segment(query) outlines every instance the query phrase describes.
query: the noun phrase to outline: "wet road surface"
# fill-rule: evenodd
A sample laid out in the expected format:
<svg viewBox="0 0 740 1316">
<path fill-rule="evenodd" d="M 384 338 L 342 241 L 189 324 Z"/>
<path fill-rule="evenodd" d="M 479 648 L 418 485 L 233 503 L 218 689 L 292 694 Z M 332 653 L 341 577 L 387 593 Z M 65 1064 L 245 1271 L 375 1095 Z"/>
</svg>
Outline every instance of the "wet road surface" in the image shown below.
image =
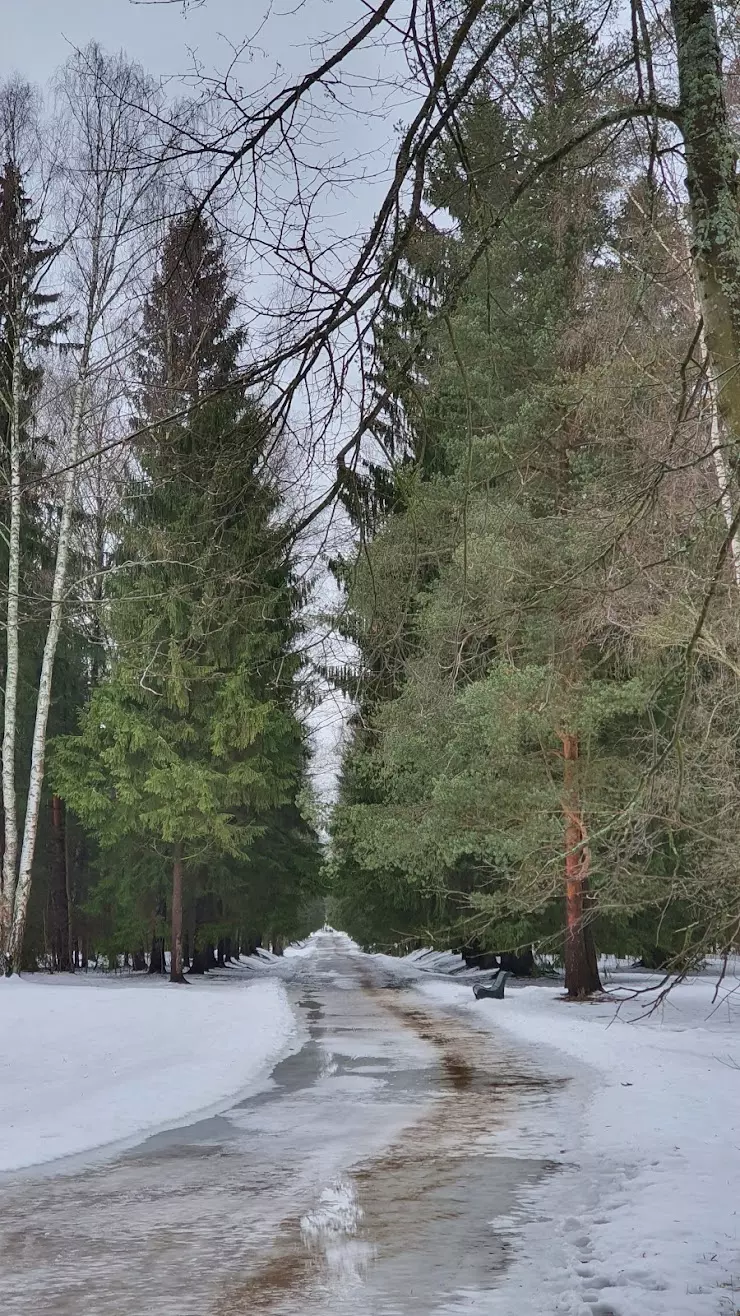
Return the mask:
<svg viewBox="0 0 740 1316">
<path fill-rule="evenodd" d="M 494 1223 L 512 1212 L 520 1191 L 554 1169 L 536 1159 L 502 1154 L 503 1131 L 521 1102 L 547 1101 L 548 1082 L 489 1033 L 461 1015 L 429 1008 L 393 968 L 353 951 L 342 937 L 324 934 L 310 955 L 287 959 L 272 971 L 281 976 L 304 1029 L 298 1049 L 275 1067 L 268 1089 L 244 1099 L 223 1114 L 160 1133 L 125 1151 L 0 1179 L 0 1309 L 12 1316 L 133 1316 L 154 1310 L 161 1316 L 222 1316 L 255 1312 L 303 1316 L 409 1316 L 467 1311 L 496 1285 L 506 1265 L 508 1244 Z M 218 1063 L 204 1040 L 203 1064 Z"/>
</svg>

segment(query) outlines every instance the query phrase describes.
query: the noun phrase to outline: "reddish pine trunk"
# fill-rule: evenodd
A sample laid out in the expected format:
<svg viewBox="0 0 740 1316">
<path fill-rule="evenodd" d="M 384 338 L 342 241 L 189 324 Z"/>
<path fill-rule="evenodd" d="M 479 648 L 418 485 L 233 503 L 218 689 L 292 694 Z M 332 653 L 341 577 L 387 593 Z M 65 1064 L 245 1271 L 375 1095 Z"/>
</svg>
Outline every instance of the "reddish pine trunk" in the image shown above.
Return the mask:
<svg viewBox="0 0 740 1316">
<path fill-rule="evenodd" d="M 182 947 L 183 937 L 183 867 L 181 846 L 177 843 L 174 850 L 172 877 L 171 924 L 171 953 L 170 982 L 175 983 L 184 983 Z"/>
<path fill-rule="evenodd" d="M 563 734 L 561 738 L 563 749 L 563 812 L 565 820 L 565 877 L 566 881 L 565 984 L 568 997 L 582 998 L 602 990 L 591 928 L 585 920 L 588 904 L 589 848 L 578 783 L 579 744 L 577 735 Z"/>
<path fill-rule="evenodd" d="M 73 967 L 70 941 L 69 888 L 67 868 L 66 825 L 64 804 L 59 795 L 51 795 L 51 851 L 50 874 L 50 899 L 52 919 L 52 948 L 55 967 L 62 971 L 71 971 Z"/>
</svg>

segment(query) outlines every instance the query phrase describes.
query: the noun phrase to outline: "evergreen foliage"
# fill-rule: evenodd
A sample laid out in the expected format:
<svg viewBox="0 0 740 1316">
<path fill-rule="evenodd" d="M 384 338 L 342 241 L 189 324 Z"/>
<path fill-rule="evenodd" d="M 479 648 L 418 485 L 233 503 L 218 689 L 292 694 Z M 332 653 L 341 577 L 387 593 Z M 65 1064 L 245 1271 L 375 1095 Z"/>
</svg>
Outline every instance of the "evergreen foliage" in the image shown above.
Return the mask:
<svg viewBox="0 0 740 1316">
<path fill-rule="evenodd" d="M 296 924 L 295 906 L 316 880 L 317 840 L 294 806 L 305 775 L 305 749 L 296 710 L 296 614 L 300 599 L 286 551 L 286 525 L 277 517 L 277 497 L 266 459 L 275 437 L 261 412 L 240 386 L 223 387 L 235 377 L 243 335 L 231 325 L 234 309 L 220 242 L 195 211 L 170 226 L 158 275 L 145 306 L 140 357 L 140 420 L 152 426 L 139 448 L 140 471 L 127 496 L 122 515 L 118 556 L 107 613 L 112 668 L 92 694 L 77 735 L 56 742 L 53 776 L 61 792 L 106 851 L 130 856 L 133 843 L 139 859 L 131 868 L 134 891 L 121 873 L 121 910 L 140 909 L 144 890 L 150 893 L 150 924 L 156 936 L 165 899 L 162 883 L 141 882 L 155 854 L 161 867 L 183 861 L 193 929 L 202 944 L 246 928 L 267 931 L 271 919 L 282 936 Z M 284 810 L 291 810 L 288 834 L 301 852 L 302 870 L 297 878 L 291 844 L 271 856 L 270 890 L 258 923 L 249 905 L 255 841 L 286 823 Z M 130 934 L 130 915 L 123 914 L 123 928 Z M 185 410 L 175 421 L 164 417 Z"/>
<path fill-rule="evenodd" d="M 525 57 L 527 90 L 509 111 L 483 87 L 460 120 L 460 140 L 437 152 L 428 169 L 428 202 L 455 222 L 453 231 L 422 230 L 377 341 L 377 381 L 394 395 L 375 434 L 385 457 L 368 464 L 351 512 L 369 541 L 357 559 L 335 564 L 350 602 L 344 632 L 358 647 L 362 695 L 333 820 L 331 874 L 338 922 L 367 942 L 393 944 L 417 937 L 514 953 L 531 944 L 566 961 L 566 985 L 574 996 L 599 987 L 591 936 L 594 924 L 603 945 L 645 953 L 661 939 L 669 959 L 697 905 L 675 903 L 666 919 L 666 859 L 673 842 L 645 792 L 657 726 L 670 726 L 681 694 L 670 678 L 671 653 L 647 640 L 672 592 L 701 597 L 701 566 L 719 540 L 717 518 L 694 515 L 707 487 L 696 470 L 673 479 L 670 501 L 645 503 L 675 433 L 679 369 L 693 330 L 678 281 L 645 278 L 660 238 L 667 251 L 680 240 L 674 222 L 649 192 L 641 201 L 656 214 L 649 235 L 631 198 L 613 202 L 613 179 L 630 164 L 621 151 L 569 159 L 530 187 L 518 205 L 516 225 L 501 229 L 442 326 L 433 323 L 414 352 L 415 335 L 490 216 L 536 160 L 616 95 L 576 4 L 556 19 L 547 51 L 538 43 Z M 648 382 L 665 379 L 663 397 Z"/>
</svg>

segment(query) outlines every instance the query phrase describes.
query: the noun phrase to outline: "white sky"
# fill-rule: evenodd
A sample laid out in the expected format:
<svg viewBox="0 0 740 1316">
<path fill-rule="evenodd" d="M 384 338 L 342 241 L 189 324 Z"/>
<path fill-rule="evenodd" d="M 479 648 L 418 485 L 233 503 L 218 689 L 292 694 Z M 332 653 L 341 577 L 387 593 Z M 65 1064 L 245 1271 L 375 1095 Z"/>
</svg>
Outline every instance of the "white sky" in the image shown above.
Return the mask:
<svg viewBox="0 0 740 1316">
<path fill-rule="evenodd" d="M 43 85 L 73 49 L 96 39 L 109 53 L 123 49 L 152 75 L 176 80 L 192 71 L 195 62 L 206 75 L 225 72 L 236 48 L 248 39 L 251 49 L 250 59 L 239 64 L 239 76 L 247 90 L 260 86 L 272 88 L 281 75 L 303 73 L 321 58 L 321 41 L 331 37 L 368 16 L 361 0 L 209 0 L 184 12 L 181 3 L 135 3 L 131 0 L 5 0 L 0 58 L 0 78 L 13 73 Z M 362 100 L 376 115 L 359 142 L 356 123 L 348 115 L 343 126 L 341 114 L 336 122 L 337 149 L 378 151 L 378 160 L 387 167 L 395 134 L 394 125 L 405 116 L 402 102 L 395 96 L 389 106 L 383 92 Z M 378 88 L 398 65 L 398 55 L 378 41 L 352 58 L 351 73 Z M 368 198 L 361 189 L 347 191 L 347 206 L 369 220 Z"/>
<path fill-rule="evenodd" d="M 30 78 L 44 80 L 65 57 L 70 47 L 83 45 L 93 38 L 110 51 L 123 48 L 153 73 L 176 76 L 188 68 L 191 50 L 210 68 L 223 68 L 232 43 L 237 44 L 256 30 L 268 8 L 266 0 L 208 0 L 205 5 L 183 11 L 181 4 L 135 4 L 128 0 L 27 0 L 12 6 L 14 12 L 5 18 L 3 62 L 7 71 L 15 69 Z M 304 59 L 299 47 L 309 35 L 316 36 L 331 23 L 331 9 L 338 10 L 325 0 L 311 0 L 296 14 L 290 14 L 290 0 L 273 6 L 273 15 L 261 39 L 262 46 L 287 66 Z M 349 18 L 352 10 L 362 13 L 362 6 L 353 2 L 345 10 Z"/>
</svg>

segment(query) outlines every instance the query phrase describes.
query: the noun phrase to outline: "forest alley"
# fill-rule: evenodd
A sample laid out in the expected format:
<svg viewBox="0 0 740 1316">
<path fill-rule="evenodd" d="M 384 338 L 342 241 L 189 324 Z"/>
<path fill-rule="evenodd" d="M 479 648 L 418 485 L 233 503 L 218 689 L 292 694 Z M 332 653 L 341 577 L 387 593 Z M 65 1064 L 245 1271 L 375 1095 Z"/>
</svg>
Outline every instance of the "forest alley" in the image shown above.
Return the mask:
<svg viewBox="0 0 740 1316">
<path fill-rule="evenodd" d="M 312 952 L 277 965 L 302 1025 L 302 1046 L 275 1067 L 269 1089 L 247 1098 L 222 1114 L 151 1136 L 135 1147 L 5 1177 L 0 1186 L 0 1305 L 15 1316 L 68 1316 L 78 1312 L 135 1316 L 155 1308 L 163 1316 L 262 1312 L 368 1316 L 452 1311 L 462 1296 L 483 1295 L 495 1287 L 507 1261 L 507 1244 L 490 1222 L 510 1214 L 519 1190 L 552 1170 L 538 1159 L 502 1155 L 493 1145 L 515 1103 L 548 1101 L 548 1082 L 511 1056 L 509 1047 L 454 1013 L 437 1012 L 410 989 L 400 968 L 359 954 L 342 937 L 326 934 L 314 940 Z M 204 1040 L 203 1064 L 218 1063 Z"/>
</svg>

